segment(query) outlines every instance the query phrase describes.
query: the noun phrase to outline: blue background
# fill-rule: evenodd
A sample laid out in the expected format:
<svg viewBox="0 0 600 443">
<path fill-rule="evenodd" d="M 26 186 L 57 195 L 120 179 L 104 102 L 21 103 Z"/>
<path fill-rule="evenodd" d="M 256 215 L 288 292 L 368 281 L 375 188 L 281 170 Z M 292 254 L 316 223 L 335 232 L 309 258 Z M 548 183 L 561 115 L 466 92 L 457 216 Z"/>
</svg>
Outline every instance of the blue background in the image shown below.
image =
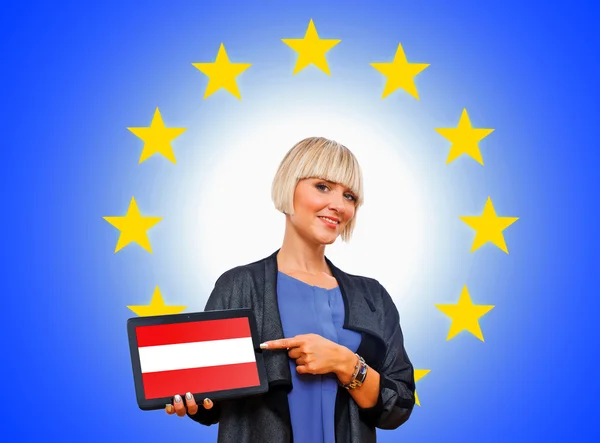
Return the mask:
<svg viewBox="0 0 600 443">
<path fill-rule="evenodd" d="M 407 333 L 407 346 L 415 367 L 433 370 L 416 385 L 420 400 L 411 419 L 396 431 L 377 431 L 381 442 L 596 441 L 599 389 L 597 364 L 599 303 L 598 216 L 598 33 L 591 28 L 600 18 L 590 3 L 439 1 L 413 2 L 273 2 L 102 2 L 94 6 L 22 3 L 5 6 L 0 22 L 3 66 L 2 123 L 3 266 L 2 373 L 4 400 L 1 429 L 10 441 L 164 441 L 169 440 L 216 441 L 217 426 L 209 428 L 159 412 L 142 412 L 136 406 L 125 329 L 125 320 L 133 315 L 125 306 L 148 303 L 157 281 L 172 294 L 169 305 L 197 296 L 189 310 L 202 309 L 211 280 L 194 295 L 187 271 L 178 273 L 176 259 L 185 242 L 167 222 L 152 229 L 152 256 L 133 244 L 114 255 L 118 232 L 101 217 L 124 214 L 134 194 L 143 213 L 177 213 L 168 200 L 194 201 L 177 182 L 181 170 L 203 172 L 196 162 L 220 148 L 218 128 L 265 104 L 288 110 L 300 100 L 307 106 L 338 100 L 356 109 L 376 113 L 391 128 L 417 115 L 424 125 L 411 128 L 430 141 L 423 163 L 435 159 L 428 196 L 450 188 L 454 197 L 435 196 L 448 207 L 433 237 L 458 239 L 431 259 L 436 263 L 423 282 L 421 299 L 425 305 L 454 302 L 466 282 L 476 303 L 498 305 L 482 322 L 485 344 L 465 333 L 446 343 L 449 320 L 433 308 L 427 322 Z M 138 166 L 141 143 L 125 128 L 149 125 L 155 106 L 160 106 L 166 125 L 191 128 L 179 139 L 176 167 L 157 157 Z M 496 128 L 481 147 L 486 167 L 464 158 L 444 166 L 448 145 L 432 128 L 456 126 L 461 109 L 466 106 L 474 126 Z M 473 232 L 456 217 L 480 213 L 489 194 L 499 215 L 520 217 L 505 233 L 510 255 L 490 246 L 469 254 Z M 202 101 L 207 78 L 190 63 L 214 60 L 220 42 L 224 42 L 231 60 L 254 64 L 238 79 L 243 101 L 222 91 Z M 384 79 L 368 63 L 391 60 L 400 41 L 410 61 L 432 64 L 416 78 L 420 102 L 399 91 L 381 101 Z M 312 17 L 322 38 L 341 38 L 343 42 L 327 54 L 332 78 L 312 67 L 292 77 L 296 54 L 279 39 L 302 37 Z M 451 288 L 443 296 L 438 289 L 446 284 Z"/>
</svg>

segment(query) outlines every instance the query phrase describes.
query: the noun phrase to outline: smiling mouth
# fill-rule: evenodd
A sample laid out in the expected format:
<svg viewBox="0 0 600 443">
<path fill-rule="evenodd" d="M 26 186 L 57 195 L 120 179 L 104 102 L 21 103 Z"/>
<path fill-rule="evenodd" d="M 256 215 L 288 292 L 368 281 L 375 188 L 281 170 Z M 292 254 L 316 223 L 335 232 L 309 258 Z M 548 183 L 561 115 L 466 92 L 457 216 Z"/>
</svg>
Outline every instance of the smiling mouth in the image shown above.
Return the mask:
<svg viewBox="0 0 600 443">
<path fill-rule="evenodd" d="M 339 220 L 335 220 L 328 217 L 320 216 L 318 217 L 330 224 L 335 225 L 339 225 Z"/>
</svg>

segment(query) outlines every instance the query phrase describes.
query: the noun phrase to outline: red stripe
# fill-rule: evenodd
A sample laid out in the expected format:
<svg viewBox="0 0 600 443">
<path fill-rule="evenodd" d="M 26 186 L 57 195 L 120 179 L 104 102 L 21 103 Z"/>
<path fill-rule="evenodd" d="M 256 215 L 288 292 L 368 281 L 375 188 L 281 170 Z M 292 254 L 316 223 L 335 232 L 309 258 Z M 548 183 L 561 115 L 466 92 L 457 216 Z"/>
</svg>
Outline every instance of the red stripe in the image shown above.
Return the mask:
<svg viewBox="0 0 600 443">
<path fill-rule="evenodd" d="M 188 392 L 201 393 L 257 386 L 260 384 L 256 363 L 243 363 L 237 364 L 168 371 L 142 374 L 146 399 L 172 397 L 176 394 L 184 395 Z"/>
<path fill-rule="evenodd" d="M 250 337 L 251 335 L 248 319 L 244 317 L 230 319 L 197 321 L 172 324 L 145 326 L 140 326 L 136 327 L 136 332 L 139 347 L 197 342 Z"/>
</svg>

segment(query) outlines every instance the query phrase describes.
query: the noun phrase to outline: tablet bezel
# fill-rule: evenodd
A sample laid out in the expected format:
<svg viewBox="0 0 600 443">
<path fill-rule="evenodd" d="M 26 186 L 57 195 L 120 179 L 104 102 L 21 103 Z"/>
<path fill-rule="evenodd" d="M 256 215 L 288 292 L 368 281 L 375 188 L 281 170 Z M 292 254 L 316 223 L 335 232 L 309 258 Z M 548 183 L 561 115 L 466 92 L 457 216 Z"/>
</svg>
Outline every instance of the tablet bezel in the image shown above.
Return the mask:
<svg viewBox="0 0 600 443">
<path fill-rule="evenodd" d="M 136 327 L 210 320 L 217 320 L 243 317 L 248 319 L 259 377 L 260 386 L 208 392 L 192 392 L 198 406 L 206 396 L 212 400 L 233 399 L 268 392 L 268 382 L 262 352 L 258 338 L 258 334 L 254 312 L 250 309 L 232 309 L 230 310 L 221 310 L 176 314 L 134 317 L 127 320 L 127 329 L 131 360 L 137 403 L 140 409 L 145 411 L 152 410 L 164 409 L 166 404 L 173 404 L 173 397 L 146 399 L 144 395 L 144 391 L 136 333 Z M 183 397 L 186 393 L 179 393 Z"/>
</svg>

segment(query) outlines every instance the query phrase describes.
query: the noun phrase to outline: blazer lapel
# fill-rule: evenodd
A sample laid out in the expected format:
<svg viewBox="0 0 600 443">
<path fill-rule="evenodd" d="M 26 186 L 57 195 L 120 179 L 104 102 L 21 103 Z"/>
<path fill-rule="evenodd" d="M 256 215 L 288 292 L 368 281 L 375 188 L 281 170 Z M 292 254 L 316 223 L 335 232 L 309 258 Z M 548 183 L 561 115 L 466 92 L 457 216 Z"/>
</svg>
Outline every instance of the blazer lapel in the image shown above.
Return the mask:
<svg viewBox="0 0 600 443">
<path fill-rule="evenodd" d="M 276 257 L 278 250 L 265 260 L 263 302 L 262 341 L 274 340 L 284 338 L 277 296 L 277 280 L 278 270 Z M 277 386 L 281 386 L 290 391 L 292 387 L 291 375 L 289 367 L 289 360 L 287 352 L 279 350 L 273 351 L 268 350 L 263 353 L 263 357 L 270 387 Z"/>
<path fill-rule="evenodd" d="M 366 287 L 362 288 L 353 283 L 347 274 L 339 269 L 326 257 L 325 258 L 334 276 L 338 282 L 344 302 L 345 312 L 344 328 L 362 333 L 362 339 L 356 353 L 364 358 L 374 369 L 378 370 L 383 362 L 383 358 L 385 353 L 385 343 L 382 330 L 383 322 L 381 314 L 376 311 L 375 304 L 371 299 Z"/>
<path fill-rule="evenodd" d="M 264 400 L 268 408 L 272 410 L 282 421 L 287 428 L 290 435 L 290 443 L 294 442 L 291 427 L 291 419 L 287 394 L 293 389 L 289 364 L 289 358 L 287 352 L 280 350 L 273 351 L 267 350 L 262 352 L 269 386 L 269 395 L 264 395 Z M 276 258 L 278 250 L 265 260 L 263 297 L 259 297 L 263 304 L 262 309 L 263 315 L 261 340 L 265 341 L 283 338 L 283 331 L 277 297 L 277 280 L 278 270 Z"/>
</svg>

